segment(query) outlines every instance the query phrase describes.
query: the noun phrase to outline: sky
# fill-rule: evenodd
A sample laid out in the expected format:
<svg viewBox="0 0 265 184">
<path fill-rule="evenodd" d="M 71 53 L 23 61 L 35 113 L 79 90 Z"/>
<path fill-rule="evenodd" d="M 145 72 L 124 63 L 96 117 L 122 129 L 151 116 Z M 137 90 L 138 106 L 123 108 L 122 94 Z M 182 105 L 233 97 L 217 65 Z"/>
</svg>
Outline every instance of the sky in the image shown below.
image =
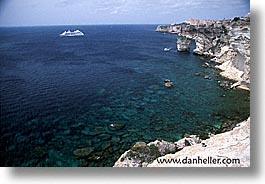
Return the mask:
<svg viewBox="0 0 265 184">
<path fill-rule="evenodd" d="M 250 12 L 250 0 L 0 0 L 0 26 L 34 26 L 57 25 L 78 25 L 101 24 L 166 24 L 182 22 L 189 18 L 204 19 L 216 19 L 231 18 L 237 16 L 243 16 Z"/>
</svg>

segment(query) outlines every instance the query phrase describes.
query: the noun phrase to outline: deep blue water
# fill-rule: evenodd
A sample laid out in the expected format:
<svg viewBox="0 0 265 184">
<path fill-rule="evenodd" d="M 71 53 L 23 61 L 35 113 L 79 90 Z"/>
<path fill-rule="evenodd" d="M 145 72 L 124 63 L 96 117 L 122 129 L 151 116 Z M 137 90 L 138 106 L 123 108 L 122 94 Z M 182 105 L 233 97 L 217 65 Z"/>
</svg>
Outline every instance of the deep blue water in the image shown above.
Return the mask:
<svg viewBox="0 0 265 184">
<path fill-rule="evenodd" d="M 184 133 L 196 134 L 217 130 L 223 122 L 234 120 L 238 122 L 249 117 L 249 93 L 242 90 L 225 90 L 218 85 L 218 80 L 223 80 L 217 75 L 215 69 L 201 67 L 206 60 L 204 58 L 187 53 L 177 53 L 176 48 L 176 41 L 177 35 L 159 33 L 155 32 L 156 25 L 104 25 L 100 26 L 73 26 L 0 28 L 0 65 L 1 97 L 0 166 L 80 166 L 84 160 L 79 160 L 73 155 L 73 151 L 79 148 L 90 147 L 94 149 L 89 157 L 101 157 L 98 161 L 89 161 L 88 166 L 112 166 L 116 159 L 136 141 L 152 141 L 159 138 L 169 141 L 175 141 L 181 138 Z M 59 33 L 68 29 L 79 29 L 86 34 L 82 37 L 59 37 Z M 125 124 L 124 128 L 120 130 L 114 130 L 108 126 L 112 123 Z M 164 87 L 164 79 L 169 79 L 173 81 L 175 86 L 169 89 Z M 211 81 L 194 75 L 197 72 L 211 76 Z M 172 48 L 171 52 L 163 52 L 164 47 Z"/>
</svg>

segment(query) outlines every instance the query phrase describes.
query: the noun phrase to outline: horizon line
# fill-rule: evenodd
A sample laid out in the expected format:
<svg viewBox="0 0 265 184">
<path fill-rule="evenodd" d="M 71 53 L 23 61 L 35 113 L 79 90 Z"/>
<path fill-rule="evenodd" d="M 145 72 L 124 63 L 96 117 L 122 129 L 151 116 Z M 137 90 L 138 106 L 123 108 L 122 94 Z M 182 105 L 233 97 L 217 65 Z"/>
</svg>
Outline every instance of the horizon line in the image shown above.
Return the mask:
<svg viewBox="0 0 265 184">
<path fill-rule="evenodd" d="M 172 23 L 161 23 L 163 24 L 159 23 L 107 23 L 105 24 L 59 24 L 43 25 L 0 25 L 0 28 L 17 27 L 43 27 L 60 26 L 96 26 L 113 25 L 168 25 Z"/>
</svg>

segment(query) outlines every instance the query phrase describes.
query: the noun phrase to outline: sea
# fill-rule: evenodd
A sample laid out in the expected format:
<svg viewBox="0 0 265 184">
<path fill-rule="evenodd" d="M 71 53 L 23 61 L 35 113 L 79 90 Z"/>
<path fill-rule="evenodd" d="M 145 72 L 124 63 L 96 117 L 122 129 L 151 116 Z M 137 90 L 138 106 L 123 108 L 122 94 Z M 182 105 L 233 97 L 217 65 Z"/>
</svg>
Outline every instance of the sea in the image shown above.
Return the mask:
<svg viewBox="0 0 265 184">
<path fill-rule="evenodd" d="M 182 138 L 184 134 L 203 134 L 217 131 L 224 122 L 239 122 L 246 119 L 250 113 L 250 95 L 248 91 L 242 90 L 228 90 L 220 87 L 220 83 L 226 80 L 219 75 L 219 71 L 211 67 L 202 67 L 205 62 L 210 63 L 209 59 L 186 52 L 177 52 L 176 47 L 177 34 L 160 33 L 155 31 L 157 25 L 91 25 L 77 26 L 15 27 L 0 27 L 0 117 L 0 166 L 73 167 L 81 166 L 96 167 L 111 167 L 120 156 L 138 141 L 148 142 L 160 139 L 167 141 L 176 141 Z M 76 30 L 77 28 L 86 35 L 75 37 L 61 37 L 58 35 L 66 30 Z M 85 158 L 77 157 L 73 152 L 86 147 L 89 152 Z M 165 79 L 171 80 L 175 85 L 169 88 L 165 87 Z M 169 52 L 163 49 L 169 47 Z M 205 79 L 205 74 L 211 78 Z"/>
</svg>

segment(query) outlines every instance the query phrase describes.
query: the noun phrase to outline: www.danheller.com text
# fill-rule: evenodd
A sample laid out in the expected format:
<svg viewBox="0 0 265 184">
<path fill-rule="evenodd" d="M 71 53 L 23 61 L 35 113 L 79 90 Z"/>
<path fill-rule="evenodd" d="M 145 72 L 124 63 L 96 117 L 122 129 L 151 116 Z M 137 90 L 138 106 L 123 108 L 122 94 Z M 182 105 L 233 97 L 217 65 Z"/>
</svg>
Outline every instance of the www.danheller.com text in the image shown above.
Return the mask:
<svg viewBox="0 0 265 184">
<path fill-rule="evenodd" d="M 178 158 L 172 159 L 174 158 L 169 159 L 163 158 L 158 158 L 157 161 L 158 164 L 186 164 L 190 165 L 191 164 L 240 164 L 240 159 L 238 158 L 216 158 L 209 156 L 205 158 L 202 158 L 199 156 L 195 158 L 183 157 L 185 158 Z"/>
</svg>

